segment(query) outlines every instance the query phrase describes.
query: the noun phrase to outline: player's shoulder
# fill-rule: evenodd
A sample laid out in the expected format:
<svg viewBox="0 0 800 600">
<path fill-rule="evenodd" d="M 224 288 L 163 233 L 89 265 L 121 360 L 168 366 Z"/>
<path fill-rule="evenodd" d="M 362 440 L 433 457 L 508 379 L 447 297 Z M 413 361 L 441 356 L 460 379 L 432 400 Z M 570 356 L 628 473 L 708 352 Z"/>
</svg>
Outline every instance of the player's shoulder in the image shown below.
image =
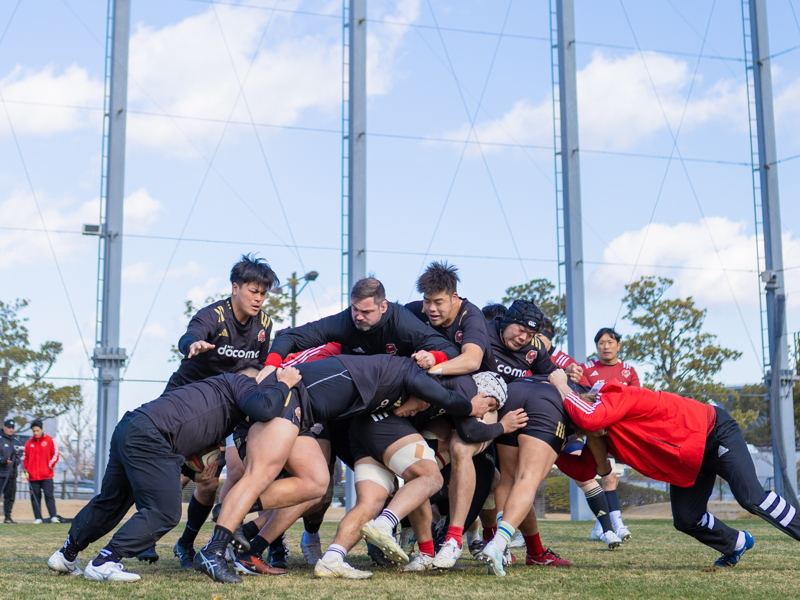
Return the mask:
<svg viewBox="0 0 800 600">
<path fill-rule="evenodd" d="M 405 308 L 410 311 L 416 315 L 423 314 L 423 302 L 419 300 L 411 301 L 404 305 Z"/>
<path fill-rule="evenodd" d="M 596 367 L 598 363 L 598 359 L 591 359 L 581 365 L 585 369 Z"/>
<path fill-rule="evenodd" d="M 267 329 L 272 326 L 272 320 L 269 314 L 262 308 L 261 308 L 258 315 L 262 329 Z"/>
</svg>

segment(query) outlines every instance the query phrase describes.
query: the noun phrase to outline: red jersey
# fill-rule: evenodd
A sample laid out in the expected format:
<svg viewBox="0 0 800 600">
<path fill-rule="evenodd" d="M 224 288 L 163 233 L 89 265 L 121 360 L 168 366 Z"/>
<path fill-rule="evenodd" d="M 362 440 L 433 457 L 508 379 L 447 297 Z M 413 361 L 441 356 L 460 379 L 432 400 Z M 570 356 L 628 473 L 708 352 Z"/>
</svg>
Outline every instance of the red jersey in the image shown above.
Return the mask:
<svg viewBox="0 0 800 600">
<path fill-rule="evenodd" d="M 599 381 L 608 382 L 615 379 L 621 384 L 636 387 L 641 387 L 638 375 L 632 365 L 626 362 L 620 361 L 613 365 L 605 365 L 599 359 L 595 359 L 583 364 L 584 376 L 589 382 L 590 387 Z"/>
<path fill-rule="evenodd" d="M 555 349 L 550 356 L 552 362 L 558 367 L 565 370 L 569 365 L 578 364 L 577 361 L 567 354 L 557 349 Z M 586 387 L 592 387 L 588 380 L 584 371 L 584 374 L 578 383 Z"/>
<path fill-rule="evenodd" d="M 55 442 L 52 437 L 44 434 L 40 437 L 31 437 L 26 443 L 24 449 L 23 467 L 28 472 L 30 481 L 37 481 L 49 479 L 53 479 L 54 475 L 54 466 L 58 461 L 60 456 Z"/>
<path fill-rule="evenodd" d="M 657 392 L 647 389 L 624 385 L 613 379 L 602 387 L 594 405 L 573 393 L 564 398 L 564 408 L 577 427 L 591 432 L 606 428 L 608 450 L 611 455 L 649 477 L 682 487 L 688 487 L 694 484 L 701 466 L 708 436 L 715 425 L 716 415 L 713 406 L 666 392 Z"/>
</svg>

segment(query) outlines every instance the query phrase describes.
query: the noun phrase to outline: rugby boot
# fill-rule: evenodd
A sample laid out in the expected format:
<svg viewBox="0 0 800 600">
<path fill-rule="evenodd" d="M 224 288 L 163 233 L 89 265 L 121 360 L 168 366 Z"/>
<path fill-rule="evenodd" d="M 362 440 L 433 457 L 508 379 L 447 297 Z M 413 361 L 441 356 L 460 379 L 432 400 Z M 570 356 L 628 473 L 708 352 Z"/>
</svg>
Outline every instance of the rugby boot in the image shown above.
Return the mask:
<svg viewBox="0 0 800 600">
<path fill-rule="evenodd" d="M 72 561 L 67 560 L 61 550 L 57 550 L 50 557 L 47 562 L 48 567 L 55 572 L 77 576 L 84 574 L 80 567 L 80 558 L 76 558 Z"/>
<path fill-rule="evenodd" d="M 391 529 L 384 528 L 376 524 L 373 519 L 364 525 L 360 530 L 362 537 L 368 542 L 380 548 L 389 560 L 401 564 L 407 564 L 409 560 L 408 556 L 400 547 L 392 534 Z"/>
<path fill-rule="evenodd" d="M 628 527 L 624 525 L 622 525 L 616 529 L 616 535 L 620 538 L 622 542 L 626 542 L 630 540 L 632 536 Z"/>
<path fill-rule="evenodd" d="M 537 555 L 526 554 L 525 564 L 528 566 L 572 566 L 571 562 L 561 557 L 549 549 L 545 549 L 543 552 Z"/>
<path fill-rule="evenodd" d="M 472 541 L 469 545 L 469 550 L 473 557 L 477 558 L 482 551 L 484 547 L 486 542 L 482 540 L 478 539 Z"/>
<path fill-rule="evenodd" d="M 289 549 L 284 535 L 283 535 L 272 543 L 269 547 L 268 555 L 269 565 L 275 568 L 282 569 L 286 569 L 288 566 Z"/>
<path fill-rule="evenodd" d="M 506 575 L 504 567 L 503 552 L 501 552 L 495 543 L 491 540 L 484 548 L 478 558 L 487 564 L 488 573 L 498 576 L 504 576 Z"/>
<path fill-rule="evenodd" d="M 432 563 L 435 568 L 440 569 L 449 569 L 453 567 L 462 554 L 462 549 L 458 544 L 455 539 L 451 538 L 444 543 L 434 558 Z"/>
<path fill-rule="evenodd" d="M 732 567 L 736 566 L 744 553 L 754 547 L 755 541 L 752 535 L 748 532 L 744 530 L 745 542 L 742 548 L 733 552 L 731 555 L 721 555 L 714 563 L 714 567 Z"/>
<path fill-rule="evenodd" d="M 374 565 L 378 567 L 386 567 L 391 566 L 392 562 L 388 560 L 383 552 L 377 547 L 370 543 L 367 543 L 368 556 L 370 557 Z"/>
<path fill-rule="evenodd" d="M 525 541 L 523 537 L 521 532 L 517 532 L 512 538 L 510 544 L 509 542 L 509 547 L 514 548 L 521 548 L 526 546 Z"/>
<path fill-rule="evenodd" d="M 331 561 L 327 561 L 323 558 L 316 562 L 314 573 L 317 578 L 333 578 L 356 579 L 367 579 L 372 576 L 372 572 L 362 571 L 354 568 L 341 558 Z"/>
<path fill-rule="evenodd" d="M 306 531 L 304 531 L 301 537 L 301 550 L 306 564 L 313 565 L 322 557 L 321 542 L 319 532 L 311 534 Z"/>
<path fill-rule="evenodd" d="M 246 575 L 283 575 L 288 574 L 288 570 L 273 567 L 264 563 L 262 559 L 258 555 L 247 552 L 237 555 L 233 562 L 235 572 Z"/>
<path fill-rule="evenodd" d="M 137 560 L 144 562 L 149 562 L 151 565 L 159 560 L 159 556 L 156 551 L 155 546 L 151 546 L 151 547 L 143 551 L 136 556 Z"/>
<path fill-rule="evenodd" d="M 433 569 L 434 557 L 427 555 L 428 554 L 417 553 L 409 563 L 403 566 L 400 570 L 402 573 L 421 572 Z"/>
<path fill-rule="evenodd" d="M 614 550 L 622 545 L 622 541 L 613 530 L 603 532 L 601 536 L 601 540 L 607 545 L 610 550 Z"/>
<path fill-rule="evenodd" d="M 240 525 L 234 530 L 233 535 L 232 544 L 237 552 L 246 552 L 250 550 L 250 542 L 246 537 L 243 532 L 243 527 L 244 526 Z"/>
<path fill-rule="evenodd" d="M 189 569 L 193 568 L 193 563 L 196 552 L 193 547 L 186 547 L 182 545 L 180 538 L 173 547 L 174 556 L 178 558 L 180 563 L 181 568 Z"/>
<path fill-rule="evenodd" d="M 122 563 L 112 561 L 108 561 L 99 566 L 95 566 L 92 560 L 87 565 L 84 574 L 85 579 L 92 581 L 133 582 L 140 580 L 141 578 L 138 574 L 131 572 L 125 571 Z"/>
<path fill-rule="evenodd" d="M 201 550 L 196 553 L 193 564 L 194 569 L 209 576 L 213 581 L 221 583 L 241 583 L 242 579 L 231 571 L 227 561 L 222 553 L 218 554 Z"/>
</svg>

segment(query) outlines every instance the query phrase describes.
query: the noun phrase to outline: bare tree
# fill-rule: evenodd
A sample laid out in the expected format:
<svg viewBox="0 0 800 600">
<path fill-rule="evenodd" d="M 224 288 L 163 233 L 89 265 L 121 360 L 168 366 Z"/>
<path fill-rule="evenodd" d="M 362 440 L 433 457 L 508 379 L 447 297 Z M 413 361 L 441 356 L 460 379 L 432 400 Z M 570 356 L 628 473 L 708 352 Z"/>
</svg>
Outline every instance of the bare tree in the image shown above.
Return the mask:
<svg viewBox="0 0 800 600">
<path fill-rule="evenodd" d="M 93 408 L 82 397 L 77 401 L 72 403 L 70 409 L 60 420 L 61 454 L 66 467 L 73 477 L 73 498 L 77 497 L 80 479 L 92 479 L 94 475 L 95 449 L 95 414 Z"/>
</svg>

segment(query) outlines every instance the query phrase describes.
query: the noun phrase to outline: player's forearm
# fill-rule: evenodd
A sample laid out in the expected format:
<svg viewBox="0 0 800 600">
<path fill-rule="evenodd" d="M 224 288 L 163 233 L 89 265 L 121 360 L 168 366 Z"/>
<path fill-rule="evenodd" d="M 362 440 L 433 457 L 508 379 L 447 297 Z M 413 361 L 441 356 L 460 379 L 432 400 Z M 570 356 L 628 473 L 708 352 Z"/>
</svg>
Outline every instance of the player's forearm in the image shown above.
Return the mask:
<svg viewBox="0 0 800 600">
<path fill-rule="evenodd" d="M 417 370 L 407 384 L 407 390 L 409 394 L 418 398 L 432 405 L 443 409 L 449 414 L 454 416 L 467 417 L 472 413 L 472 405 L 470 401 L 457 393 L 446 389 L 439 384 L 421 370 Z"/>
<path fill-rule="evenodd" d="M 473 417 L 459 418 L 455 419 L 456 430 L 460 438 L 465 442 L 470 444 L 474 444 L 486 442 L 493 440 L 504 432 L 504 426 L 500 423 L 486 424 Z"/>
<path fill-rule="evenodd" d="M 197 341 L 197 339 L 193 333 L 187 331 L 180 339 L 178 343 L 178 349 L 184 356 L 188 356 L 190 349 L 191 344 Z"/>
<path fill-rule="evenodd" d="M 436 365 L 434 369 L 441 369 L 441 372 L 434 374 L 446 376 L 454 376 L 472 373 L 479 369 L 481 361 L 462 353 L 462 354 L 453 359 L 442 362 Z"/>
</svg>

